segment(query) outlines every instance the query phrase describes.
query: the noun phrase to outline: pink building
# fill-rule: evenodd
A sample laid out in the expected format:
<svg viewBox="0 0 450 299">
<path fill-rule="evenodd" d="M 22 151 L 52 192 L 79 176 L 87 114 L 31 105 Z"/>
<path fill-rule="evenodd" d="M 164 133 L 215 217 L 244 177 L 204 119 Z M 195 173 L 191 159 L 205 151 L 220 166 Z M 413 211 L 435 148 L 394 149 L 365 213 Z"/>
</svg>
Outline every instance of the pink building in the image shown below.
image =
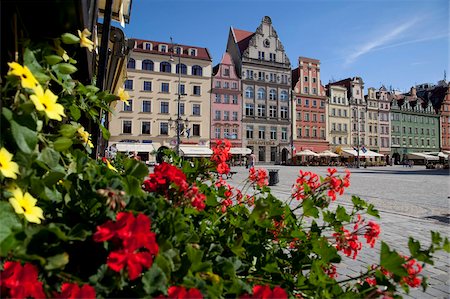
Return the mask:
<svg viewBox="0 0 450 299">
<path fill-rule="evenodd" d="M 215 145 L 218 139 L 228 139 L 231 143 L 233 147 L 242 147 L 242 132 L 241 128 L 242 112 L 242 102 L 240 78 L 237 74 L 233 61 L 228 53 L 224 53 L 221 62 L 213 68 L 213 75 L 211 97 L 211 146 Z"/>
</svg>

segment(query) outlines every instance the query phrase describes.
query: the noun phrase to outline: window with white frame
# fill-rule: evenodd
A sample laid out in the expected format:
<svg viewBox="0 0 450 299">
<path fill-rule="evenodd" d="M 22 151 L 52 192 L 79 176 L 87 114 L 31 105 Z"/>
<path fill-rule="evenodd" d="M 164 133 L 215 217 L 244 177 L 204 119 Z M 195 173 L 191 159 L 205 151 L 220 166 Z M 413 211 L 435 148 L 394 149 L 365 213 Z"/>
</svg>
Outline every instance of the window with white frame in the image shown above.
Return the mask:
<svg viewBox="0 0 450 299">
<path fill-rule="evenodd" d="M 145 112 L 150 113 L 151 111 L 151 101 L 149 100 L 143 100 L 142 103 L 142 112 Z"/>
<path fill-rule="evenodd" d="M 129 112 L 133 111 L 132 106 L 133 108 L 133 100 L 131 99 L 129 99 L 128 102 L 129 103 L 123 102 L 123 111 Z"/>
<path fill-rule="evenodd" d="M 150 134 L 151 130 L 150 131 L 151 122 L 149 121 L 142 121 L 141 135 L 142 134 Z"/>
<path fill-rule="evenodd" d="M 122 125 L 122 133 L 125 134 L 131 134 L 132 132 L 132 121 L 130 120 L 123 120 Z"/>
<path fill-rule="evenodd" d="M 193 104 L 192 109 L 192 114 L 196 116 L 200 116 L 201 114 L 200 104 Z"/>
<path fill-rule="evenodd" d="M 286 127 L 282 127 L 281 130 L 281 139 L 284 141 L 286 141 L 288 137 L 287 131 L 288 131 Z"/>
</svg>

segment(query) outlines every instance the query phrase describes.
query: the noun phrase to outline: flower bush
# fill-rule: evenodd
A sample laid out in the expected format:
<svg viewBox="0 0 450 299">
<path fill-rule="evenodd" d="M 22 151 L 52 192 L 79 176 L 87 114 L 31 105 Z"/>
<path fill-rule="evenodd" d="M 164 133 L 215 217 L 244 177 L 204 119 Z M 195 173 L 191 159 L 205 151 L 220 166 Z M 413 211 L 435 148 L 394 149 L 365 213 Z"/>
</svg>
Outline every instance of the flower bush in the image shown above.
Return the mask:
<svg viewBox="0 0 450 299">
<path fill-rule="evenodd" d="M 334 169 L 329 169 L 325 178 L 302 170 L 293 185 L 291 199 L 283 202 L 273 196 L 267 184 L 267 170 L 251 168 L 247 179 L 238 186 L 233 186 L 221 177 L 228 173 L 229 141 L 219 142 L 211 159 L 185 161 L 169 151 L 164 162 L 156 166 L 150 175 L 144 163 L 119 156 L 113 161 L 91 158 L 93 144 L 86 124 L 95 123 L 107 140 L 109 134 L 99 121 L 100 110 L 111 112 L 109 106 L 115 101 L 127 102 L 128 96 L 123 89 L 116 96 L 102 91 L 92 85 L 84 85 L 72 78 L 77 69 L 76 62 L 70 55 L 78 45 L 93 50 L 88 31 L 84 30 L 75 35 L 65 34 L 49 45 L 30 46 L 22 53 L 20 61 L 9 63 L 10 69 L 2 87 L 2 101 L 0 157 L 0 180 L 2 197 L 0 203 L 0 246 L 1 266 L 0 285 L 2 297 L 21 298 L 77 298 L 112 297 L 135 298 L 359 298 L 398 297 L 399 291 L 427 284 L 420 272 L 424 266 L 433 262 L 432 257 L 436 250 L 449 250 L 449 241 L 433 231 L 430 245 L 426 249 L 411 237 L 409 241 L 409 257 L 400 254 L 381 243 L 380 262 L 351 279 L 340 279 L 335 268 L 345 258 L 356 258 L 363 246 L 374 247 L 380 233 L 380 227 L 374 220 L 379 214 L 372 205 L 357 197 L 352 197 L 353 207 L 349 209 L 333 204 L 350 184 L 350 172 L 341 178 Z"/>
</svg>

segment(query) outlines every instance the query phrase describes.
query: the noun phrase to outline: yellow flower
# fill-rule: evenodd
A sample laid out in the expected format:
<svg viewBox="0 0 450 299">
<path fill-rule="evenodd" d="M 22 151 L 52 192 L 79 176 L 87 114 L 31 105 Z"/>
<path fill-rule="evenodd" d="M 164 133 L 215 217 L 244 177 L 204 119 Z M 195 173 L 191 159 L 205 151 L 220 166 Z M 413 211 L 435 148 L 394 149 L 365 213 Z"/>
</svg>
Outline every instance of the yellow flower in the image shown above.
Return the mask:
<svg viewBox="0 0 450 299">
<path fill-rule="evenodd" d="M 88 144 L 88 146 L 92 148 L 94 147 L 90 139 L 90 135 L 92 135 L 85 131 L 84 127 L 80 127 L 77 131 L 79 135 L 83 141 L 84 143 Z"/>
<path fill-rule="evenodd" d="M 88 38 L 91 34 L 91 32 L 87 29 L 85 28 L 82 33 L 79 29 L 78 32 L 78 34 L 80 38 L 80 46 L 88 48 L 88 50 L 92 52 L 94 45 L 94 43 L 90 40 Z"/>
<path fill-rule="evenodd" d="M 56 102 L 58 97 L 52 93 L 51 89 L 47 89 L 44 94 L 43 86 L 38 86 L 35 90 L 35 94 L 30 96 L 30 98 L 38 111 L 45 111 L 48 118 L 53 119 L 60 121 L 62 120 L 62 116 L 66 116 L 64 113 L 64 107 Z"/>
<path fill-rule="evenodd" d="M 8 63 L 8 64 L 11 69 L 8 73 L 8 75 L 13 75 L 17 76 L 21 78 L 21 84 L 23 88 L 29 88 L 34 90 L 35 88 L 39 86 L 39 82 L 37 80 L 28 68 L 27 66 L 22 66 L 19 64 L 15 62 L 10 62 L 12 63 Z"/>
<path fill-rule="evenodd" d="M 31 194 L 27 193 L 29 192 L 23 193 L 20 188 L 15 188 L 17 189 L 12 190 L 13 197 L 9 198 L 9 201 L 12 206 L 17 214 L 24 214 L 25 218 L 30 222 L 37 223 L 41 223 L 41 219 L 44 219 L 43 214 L 43 210 L 35 205 L 37 201 Z"/>
<path fill-rule="evenodd" d="M 118 96 L 122 102 L 124 102 L 128 107 L 129 103 L 128 100 L 130 97 L 127 91 L 123 90 L 125 89 L 121 87 L 119 87 L 118 92 Z"/>
<path fill-rule="evenodd" d="M 55 42 L 55 49 L 57 54 L 62 57 L 64 61 L 68 61 L 70 57 L 69 57 L 67 53 L 61 46 L 61 41 L 58 39 L 56 39 Z"/>
<path fill-rule="evenodd" d="M 109 160 L 104 157 L 103 160 L 104 163 L 106 163 L 107 167 L 112 170 L 116 172 L 118 172 L 116 168 L 109 162 Z"/>
<path fill-rule="evenodd" d="M 19 168 L 17 163 L 12 161 L 12 159 L 13 155 L 6 150 L 5 148 L 1 148 L 0 151 L 0 171 L 3 175 L 4 176 L 9 178 L 16 179 L 17 178 L 17 174 L 19 174 Z"/>
</svg>

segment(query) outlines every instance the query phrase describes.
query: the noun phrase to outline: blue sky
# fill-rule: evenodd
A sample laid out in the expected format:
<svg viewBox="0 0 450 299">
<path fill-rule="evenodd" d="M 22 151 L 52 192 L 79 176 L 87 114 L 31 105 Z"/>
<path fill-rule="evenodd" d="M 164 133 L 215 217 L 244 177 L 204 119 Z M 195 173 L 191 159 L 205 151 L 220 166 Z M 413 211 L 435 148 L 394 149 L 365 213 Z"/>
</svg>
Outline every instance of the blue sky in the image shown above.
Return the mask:
<svg viewBox="0 0 450 299">
<path fill-rule="evenodd" d="M 213 58 L 213 65 L 218 64 L 225 50 L 230 26 L 254 32 L 265 15 L 269 15 L 291 62 L 293 68 L 297 67 L 299 55 L 321 60 L 321 78 L 324 85 L 331 80 L 338 80 L 354 76 L 361 76 L 365 83 L 365 88 L 372 87 L 379 88 L 381 84 L 405 91 L 413 85 L 426 82 L 435 83 L 443 78 L 445 69 L 449 75 L 449 48 L 450 8 L 448 0 L 361 0 L 357 1 L 337 0 L 296 1 L 292 0 L 166 0 L 133 0 L 130 24 L 126 24 L 125 33 L 129 37 L 169 42 L 172 36 L 175 43 L 207 47 Z"/>
</svg>

